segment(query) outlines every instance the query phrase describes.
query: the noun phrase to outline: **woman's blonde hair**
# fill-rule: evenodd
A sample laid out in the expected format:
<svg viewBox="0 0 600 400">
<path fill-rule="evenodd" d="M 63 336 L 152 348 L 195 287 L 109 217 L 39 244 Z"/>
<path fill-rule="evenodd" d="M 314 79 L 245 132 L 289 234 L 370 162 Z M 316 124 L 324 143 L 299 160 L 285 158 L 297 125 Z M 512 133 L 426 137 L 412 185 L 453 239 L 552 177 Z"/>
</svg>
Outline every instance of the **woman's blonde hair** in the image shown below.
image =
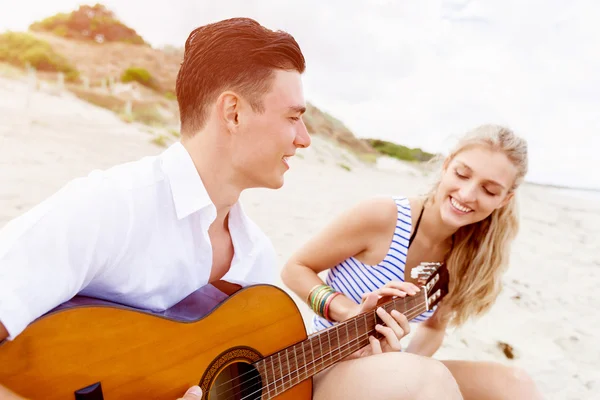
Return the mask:
<svg viewBox="0 0 600 400">
<path fill-rule="evenodd" d="M 490 216 L 479 222 L 461 227 L 454 235 L 452 248 L 447 257 L 446 262 L 450 277 L 449 293 L 443 301 L 446 314 L 441 317 L 449 319 L 450 325 L 457 326 L 461 325 L 471 317 L 480 316 L 489 310 L 495 301 L 501 290 L 501 277 L 509 265 L 510 247 L 519 230 L 519 219 L 516 195 L 514 194 L 506 205 L 493 211 Z M 469 148 L 480 146 L 504 153 L 517 168 L 517 177 L 509 192 L 514 192 L 522 182 L 528 170 L 527 144 L 525 140 L 517 136 L 508 128 L 497 125 L 482 125 L 469 132 L 461 138 L 456 146 L 444 160 L 445 167 L 456 155 Z M 443 170 L 427 196 L 428 202 L 433 199 L 441 181 Z"/>
</svg>

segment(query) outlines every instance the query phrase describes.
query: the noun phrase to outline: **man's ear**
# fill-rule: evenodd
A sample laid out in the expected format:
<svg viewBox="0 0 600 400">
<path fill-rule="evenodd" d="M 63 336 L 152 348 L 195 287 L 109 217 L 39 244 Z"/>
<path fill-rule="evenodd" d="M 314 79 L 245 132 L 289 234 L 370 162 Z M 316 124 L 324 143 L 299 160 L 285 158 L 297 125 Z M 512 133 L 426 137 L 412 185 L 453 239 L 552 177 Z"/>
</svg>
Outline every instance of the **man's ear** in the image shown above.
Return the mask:
<svg viewBox="0 0 600 400">
<path fill-rule="evenodd" d="M 238 95 L 230 91 L 222 92 L 217 101 L 217 111 L 218 117 L 228 128 L 229 132 L 234 132 L 237 128 L 239 124 L 239 115 L 240 99 Z"/>
</svg>

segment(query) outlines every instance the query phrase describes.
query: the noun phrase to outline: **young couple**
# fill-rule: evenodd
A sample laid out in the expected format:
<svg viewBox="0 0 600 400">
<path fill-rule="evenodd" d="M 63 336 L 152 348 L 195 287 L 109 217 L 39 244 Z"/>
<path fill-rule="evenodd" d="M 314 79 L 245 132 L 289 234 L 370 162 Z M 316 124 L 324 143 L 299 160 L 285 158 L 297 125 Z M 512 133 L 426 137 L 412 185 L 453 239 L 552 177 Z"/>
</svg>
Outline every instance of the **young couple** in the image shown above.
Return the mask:
<svg viewBox="0 0 600 400">
<path fill-rule="evenodd" d="M 193 31 L 188 38 L 176 86 L 181 118 L 181 140 L 160 154 L 76 179 L 33 209 L 8 223 L 0 232 L 0 339 L 13 340 L 36 318 L 79 293 L 151 310 L 165 310 L 205 284 L 219 280 L 274 283 L 277 272 L 275 251 L 266 235 L 246 216 L 238 201 L 241 191 L 250 188 L 281 188 L 290 157 L 311 142 L 302 118 L 305 106 L 301 77 L 305 69 L 305 58 L 293 37 L 281 31 L 274 32 L 249 19 L 237 18 L 203 26 Z M 437 361 L 431 357 L 441 345 L 447 324 L 457 325 L 490 309 L 499 291 L 501 276 L 508 264 L 509 248 L 518 228 L 515 193 L 527 170 L 526 143 L 504 127 L 481 126 L 463 138 L 441 165 L 439 181 L 425 197 L 371 198 L 341 215 L 290 259 L 282 271 L 283 282 L 304 299 L 312 292 L 337 293 L 328 304 L 327 313 L 315 314 L 313 330 L 319 330 L 376 307 L 378 296 L 414 294 L 419 288 L 409 272 L 421 262 L 445 262 L 450 273 L 450 292 L 435 310 L 416 317 L 421 323 L 408 348 L 400 352 L 400 339 L 410 331 L 406 316 L 377 309 L 386 326 L 377 327 L 383 339 L 371 339 L 370 345 L 314 378 L 314 399 L 462 399 L 533 399 L 539 395 L 527 374 L 498 364 L 461 361 Z M 182 399 L 200 398 L 194 386 Z M 2 388 L 0 398 L 19 398 Z M 316 274 L 329 270 L 326 284 Z"/>
</svg>

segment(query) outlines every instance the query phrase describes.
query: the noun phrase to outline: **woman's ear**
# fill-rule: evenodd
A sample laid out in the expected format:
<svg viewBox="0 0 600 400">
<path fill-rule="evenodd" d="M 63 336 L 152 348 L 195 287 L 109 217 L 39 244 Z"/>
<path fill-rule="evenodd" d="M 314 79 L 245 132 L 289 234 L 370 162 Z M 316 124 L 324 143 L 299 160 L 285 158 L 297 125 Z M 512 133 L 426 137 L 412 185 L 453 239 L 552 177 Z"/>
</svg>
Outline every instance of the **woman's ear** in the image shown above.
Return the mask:
<svg viewBox="0 0 600 400">
<path fill-rule="evenodd" d="M 442 170 L 445 172 L 449 166 L 450 162 L 451 162 L 451 158 L 450 157 L 446 157 L 442 165 Z"/>
<path fill-rule="evenodd" d="M 514 197 L 514 191 L 512 191 L 508 193 L 505 198 L 500 204 L 497 208 L 497 209 L 506 206 L 510 200 Z"/>
</svg>

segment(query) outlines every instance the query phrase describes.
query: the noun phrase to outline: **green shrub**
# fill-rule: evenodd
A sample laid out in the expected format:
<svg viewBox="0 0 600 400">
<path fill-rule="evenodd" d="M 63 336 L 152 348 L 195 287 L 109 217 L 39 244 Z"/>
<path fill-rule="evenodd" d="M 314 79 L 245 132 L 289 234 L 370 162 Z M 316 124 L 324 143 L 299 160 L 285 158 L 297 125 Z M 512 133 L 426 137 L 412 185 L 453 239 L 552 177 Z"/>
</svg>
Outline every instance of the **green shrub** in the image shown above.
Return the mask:
<svg viewBox="0 0 600 400">
<path fill-rule="evenodd" d="M 434 157 L 435 155 L 424 151 L 419 148 L 410 148 L 387 141 L 376 139 L 366 139 L 367 142 L 375 149 L 382 154 L 384 154 L 401 160 L 421 162 L 428 161 Z"/>
<path fill-rule="evenodd" d="M 158 87 L 155 81 L 150 72 L 143 68 L 139 67 L 130 67 L 124 71 L 121 77 L 121 81 L 125 83 L 135 81 L 143 85 L 152 89 L 157 89 Z"/>
<path fill-rule="evenodd" d="M 351 167 L 344 163 L 338 163 L 339 166 L 344 169 L 348 171 L 351 171 Z"/>
<path fill-rule="evenodd" d="M 76 80 L 79 74 L 73 66 L 61 55 L 53 50 L 49 43 L 39 39 L 28 33 L 12 32 L 10 31 L 0 35 L 0 60 L 21 67 L 25 67 L 29 65 L 39 71 L 56 72 L 64 72 L 67 80 Z"/>
</svg>

